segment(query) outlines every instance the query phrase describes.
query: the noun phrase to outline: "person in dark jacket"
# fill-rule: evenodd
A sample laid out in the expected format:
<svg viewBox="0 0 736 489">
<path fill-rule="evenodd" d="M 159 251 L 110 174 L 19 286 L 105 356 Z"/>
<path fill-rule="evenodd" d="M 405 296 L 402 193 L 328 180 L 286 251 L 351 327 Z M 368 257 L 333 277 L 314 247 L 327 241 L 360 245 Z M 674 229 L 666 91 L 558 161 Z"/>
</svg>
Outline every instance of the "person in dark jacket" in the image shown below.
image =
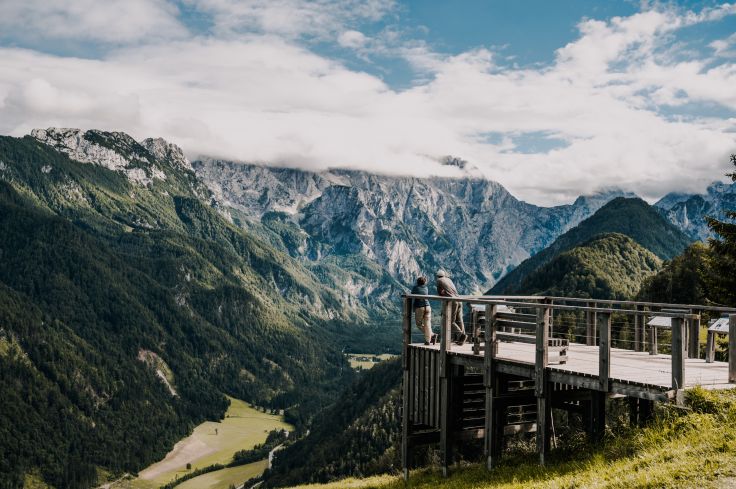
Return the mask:
<svg viewBox="0 0 736 489">
<path fill-rule="evenodd" d="M 437 335 L 432 333 L 431 324 L 431 307 L 428 299 L 414 299 L 413 304 L 416 326 L 424 334 L 424 344 L 427 345 L 436 343 Z M 429 295 L 426 277 L 422 276 L 417 278 L 416 284 L 412 289 L 411 293 L 417 295 Z"/>
<path fill-rule="evenodd" d="M 451 302 L 450 315 L 452 319 L 452 331 L 458 345 L 464 344 L 467 338 L 465 331 L 463 317 L 462 318 L 463 310 L 461 302 Z M 457 297 L 459 294 L 453 282 L 441 268 L 436 274 L 436 284 L 438 295 L 446 297 Z"/>
</svg>

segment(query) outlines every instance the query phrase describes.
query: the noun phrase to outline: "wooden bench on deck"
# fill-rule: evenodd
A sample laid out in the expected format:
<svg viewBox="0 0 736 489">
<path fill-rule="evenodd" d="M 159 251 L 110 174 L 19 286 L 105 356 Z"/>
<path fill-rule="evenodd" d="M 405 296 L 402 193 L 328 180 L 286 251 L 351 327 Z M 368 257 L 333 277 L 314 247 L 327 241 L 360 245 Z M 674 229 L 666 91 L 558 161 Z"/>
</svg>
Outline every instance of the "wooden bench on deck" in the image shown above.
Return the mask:
<svg viewBox="0 0 736 489">
<path fill-rule="evenodd" d="M 535 314 L 519 313 L 510 307 L 498 306 L 495 318 L 496 340 L 500 341 L 532 344 L 536 343 L 537 318 Z M 484 349 L 484 339 L 486 324 L 485 307 L 471 306 L 471 321 L 473 345 L 473 353 L 478 356 Z M 567 360 L 567 354 L 569 342 L 566 338 L 551 338 L 547 339 L 549 351 L 549 364 L 565 364 Z"/>
</svg>

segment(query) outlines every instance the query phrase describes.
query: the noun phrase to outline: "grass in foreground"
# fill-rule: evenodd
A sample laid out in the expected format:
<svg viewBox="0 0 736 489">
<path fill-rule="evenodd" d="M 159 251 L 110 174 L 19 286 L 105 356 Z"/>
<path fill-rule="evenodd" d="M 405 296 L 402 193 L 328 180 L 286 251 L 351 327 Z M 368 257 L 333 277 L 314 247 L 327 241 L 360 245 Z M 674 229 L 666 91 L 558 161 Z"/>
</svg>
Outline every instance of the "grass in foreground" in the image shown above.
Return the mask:
<svg viewBox="0 0 736 489">
<path fill-rule="evenodd" d="M 479 466 L 468 466 L 454 471 L 449 479 L 443 479 L 437 470 L 427 469 L 413 472 L 408 487 L 419 488 L 475 489 L 494 488 L 508 489 L 537 488 L 683 488 L 696 487 L 700 489 L 730 487 L 736 472 L 736 392 L 696 389 L 688 393 L 688 411 L 666 408 L 659 419 L 650 427 L 639 430 L 629 430 L 617 436 L 609 435 L 604 447 L 584 447 L 574 453 L 558 453 L 546 467 L 539 467 L 534 456 L 504 460 L 501 466 L 490 472 Z M 325 485 L 301 486 L 301 489 L 327 489 L 350 488 L 402 489 L 408 486 L 397 476 L 379 476 L 361 480 L 352 479 Z"/>
</svg>

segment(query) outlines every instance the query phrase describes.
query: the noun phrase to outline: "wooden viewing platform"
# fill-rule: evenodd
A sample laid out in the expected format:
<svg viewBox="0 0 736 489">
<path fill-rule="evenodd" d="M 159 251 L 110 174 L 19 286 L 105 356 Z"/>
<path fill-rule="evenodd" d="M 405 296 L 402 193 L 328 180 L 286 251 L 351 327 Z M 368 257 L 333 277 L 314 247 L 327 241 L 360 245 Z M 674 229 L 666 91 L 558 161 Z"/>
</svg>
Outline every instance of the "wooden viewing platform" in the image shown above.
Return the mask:
<svg viewBox="0 0 736 489">
<path fill-rule="evenodd" d="M 605 430 L 606 398 L 628 398 L 631 422 L 639 425 L 652 417 L 654 402 L 683 402 L 685 390 L 699 385 L 708 388 L 736 388 L 736 355 L 729 355 L 728 362 L 714 360 L 711 349 L 701 354 L 700 333 L 703 315 L 728 315 L 729 352 L 736 349 L 736 309 L 704 306 L 535 296 L 473 297 L 420 296 L 407 294 L 403 296 L 403 386 L 402 409 L 402 462 L 404 477 L 408 479 L 412 447 L 439 442 L 443 474 L 447 475 L 453 456 L 453 445 L 469 439 L 483 439 L 487 468 L 492 468 L 502 453 L 505 436 L 522 432 L 536 432 L 536 447 L 542 465 L 549 450 L 553 408 L 581 414 L 587 434 L 594 440 L 600 440 Z M 412 301 L 416 298 L 440 302 L 442 307 L 439 344 L 412 343 Z M 471 309 L 466 331 L 472 334 L 472 343 L 457 345 L 450 341 L 451 319 L 449 313 L 452 301 L 469 304 Z M 658 344 L 658 336 L 669 336 L 663 345 Z M 647 326 L 654 315 L 659 326 Z M 707 348 L 713 349 L 715 344 L 711 334 Z"/>
</svg>

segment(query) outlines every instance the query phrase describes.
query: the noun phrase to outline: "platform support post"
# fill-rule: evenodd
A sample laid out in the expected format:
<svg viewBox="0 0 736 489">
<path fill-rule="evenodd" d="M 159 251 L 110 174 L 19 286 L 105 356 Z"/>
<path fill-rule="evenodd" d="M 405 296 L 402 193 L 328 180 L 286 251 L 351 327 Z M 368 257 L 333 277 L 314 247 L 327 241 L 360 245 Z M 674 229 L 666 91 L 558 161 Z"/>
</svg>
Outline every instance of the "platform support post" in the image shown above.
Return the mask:
<svg viewBox="0 0 736 489">
<path fill-rule="evenodd" d="M 635 427 L 640 426 L 640 399 L 636 397 L 628 397 L 629 417 L 629 421 L 630 427 Z"/>
<path fill-rule="evenodd" d="M 496 305 L 486 305 L 485 312 L 486 323 L 484 339 L 485 343 L 484 353 L 484 367 L 485 409 L 484 452 L 486 459 L 486 466 L 488 470 L 492 470 L 494 463 L 494 459 L 498 442 L 495 435 L 497 428 L 496 412 L 498 409 L 494 402 L 496 378 L 494 360 L 497 352 L 496 331 Z"/>
<path fill-rule="evenodd" d="M 590 410 L 589 415 L 589 434 L 593 443 L 599 443 L 603 441 L 606 423 L 606 401 L 607 395 L 605 392 L 597 391 L 592 391 L 591 394 Z"/>
<path fill-rule="evenodd" d="M 611 364 L 610 365 L 611 355 L 611 317 L 609 313 L 602 313 L 600 316 L 600 332 L 599 355 L 599 372 L 600 390 L 607 393 L 609 390 L 609 383 Z"/>
<path fill-rule="evenodd" d="M 729 349 L 728 355 L 729 361 L 729 383 L 736 383 L 736 314 L 729 314 L 729 337 L 728 341 Z"/>
<path fill-rule="evenodd" d="M 403 323 L 402 321 L 403 334 L 402 365 L 403 369 L 402 412 L 402 429 L 401 458 L 403 477 L 405 481 L 408 481 L 409 473 L 409 449 L 409 428 L 410 424 L 409 415 L 409 393 L 410 373 L 409 369 L 410 361 L 409 354 L 410 356 L 411 320 L 411 309 L 412 299 L 403 298 Z"/>
<path fill-rule="evenodd" d="M 439 361 L 440 387 L 440 444 L 442 471 L 443 477 L 449 476 L 449 467 L 452 461 L 451 410 L 450 383 L 451 372 L 449 366 L 449 353 L 451 350 L 452 340 L 451 342 L 452 306 L 451 301 L 444 301 L 442 305 L 442 332 Z"/>
<path fill-rule="evenodd" d="M 550 308 L 546 307 L 537 309 L 537 319 L 535 367 L 535 394 L 537 398 L 537 421 L 536 444 L 540 466 L 545 464 L 546 455 L 549 450 L 549 435 L 551 420 L 551 406 L 550 391 L 547 379 L 548 352 L 550 319 Z"/>
<path fill-rule="evenodd" d="M 685 360 L 686 356 L 685 347 L 685 338 L 686 332 L 683 318 L 672 318 L 672 341 L 671 350 L 672 372 L 672 389 L 679 390 L 684 389 L 685 379 Z"/>
</svg>

